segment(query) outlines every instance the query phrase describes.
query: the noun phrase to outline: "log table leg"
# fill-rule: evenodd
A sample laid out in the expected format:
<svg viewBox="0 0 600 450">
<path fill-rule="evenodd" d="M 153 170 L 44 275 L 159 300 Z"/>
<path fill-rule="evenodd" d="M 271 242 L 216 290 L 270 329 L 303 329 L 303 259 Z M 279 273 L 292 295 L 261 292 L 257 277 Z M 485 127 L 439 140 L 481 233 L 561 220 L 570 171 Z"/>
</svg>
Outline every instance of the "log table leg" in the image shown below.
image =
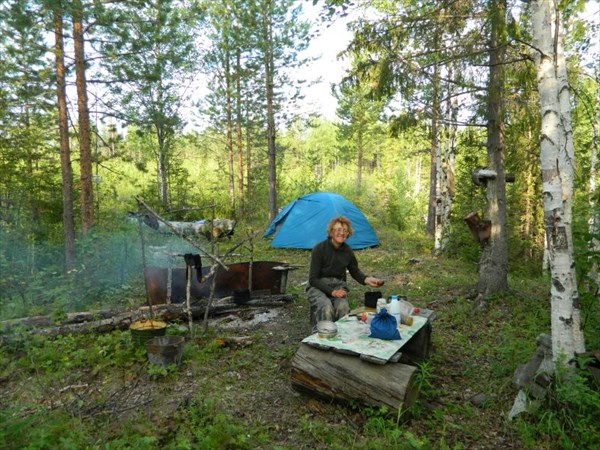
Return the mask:
<svg viewBox="0 0 600 450">
<path fill-rule="evenodd" d="M 292 384 L 295 389 L 321 397 L 346 402 L 356 402 L 371 406 L 385 406 L 395 413 L 400 413 L 404 418 L 406 412 L 414 403 L 419 395 L 414 380 L 417 368 L 400 363 L 390 363 L 383 365 L 371 364 L 363 361 L 356 356 L 341 354 L 334 351 L 325 351 L 316 349 L 306 344 L 301 344 L 291 361 L 292 371 Z"/>
<path fill-rule="evenodd" d="M 418 364 L 428 360 L 430 354 L 431 338 L 432 326 L 430 320 L 401 348 L 402 355 L 399 362 L 412 365 Z"/>
</svg>

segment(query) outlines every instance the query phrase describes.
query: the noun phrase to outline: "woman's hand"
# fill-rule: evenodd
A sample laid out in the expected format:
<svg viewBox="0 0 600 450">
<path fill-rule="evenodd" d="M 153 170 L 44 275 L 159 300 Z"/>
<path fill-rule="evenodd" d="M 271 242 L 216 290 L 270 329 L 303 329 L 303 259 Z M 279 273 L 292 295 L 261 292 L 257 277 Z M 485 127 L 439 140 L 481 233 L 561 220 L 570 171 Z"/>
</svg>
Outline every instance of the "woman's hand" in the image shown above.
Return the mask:
<svg viewBox="0 0 600 450">
<path fill-rule="evenodd" d="M 341 289 L 337 288 L 339 289 L 334 289 L 331 294 L 332 297 L 337 298 L 345 298 L 347 295 L 347 291 L 343 289 Z"/>
<path fill-rule="evenodd" d="M 365 280 L 365 284 L 373 288 L 382 286 L 384 284 L 384 280 L 379 279 L 374 277 L 366 277 Z"/>
</svg>

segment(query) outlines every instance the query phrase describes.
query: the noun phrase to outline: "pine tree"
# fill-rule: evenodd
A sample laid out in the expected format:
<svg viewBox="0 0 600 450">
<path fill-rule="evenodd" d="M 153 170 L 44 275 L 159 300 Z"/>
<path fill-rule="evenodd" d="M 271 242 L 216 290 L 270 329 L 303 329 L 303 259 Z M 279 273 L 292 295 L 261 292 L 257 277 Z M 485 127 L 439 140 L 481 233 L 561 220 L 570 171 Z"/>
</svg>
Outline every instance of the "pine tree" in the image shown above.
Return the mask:
<svg viewBox="0 0 600 450">
<path fill-rule="evenodd" d="M 57 80 L 56 85 L 58 112 L 59 135 L 61 162 L 62 186 L 63 212 L 63 227 L 65 251 L 65 266 L 67 273 L 75 267 L 75 228 L 73 208 L 74 204 L 73 197 L 73 175 L 70 150 L 66 84 L 66 71 L 64 53 L 64 26 L 63 17 L 64 11 L 61 4 L 56 1 L 53 8 L 56 74 Z"/>
<path fill-rule="evenodd" d="M 163 208 L 168 209 L 170 203 L 169 194 L 169 170 L 175 136 L 185 125 L 182 115 L 182 108 L 191 95 L 190 91 L 199 59 L 197 44 L 192 37 L 202 18 L 202 12 L 195 4 L 182 1 L 155 1 L 142 3 L 139 7 L 126 3 L 107 4 L 96 25 L 105 37 L 98 45 L 103 58 L 101 64 L 102 72 L 98 75 L 107 80 L 112 96 L 107 105 L 114 115 L 142 131 L 154 134 L 157 144 L 154 150 L 157 164 L 158 197 Z"/>
</svg>

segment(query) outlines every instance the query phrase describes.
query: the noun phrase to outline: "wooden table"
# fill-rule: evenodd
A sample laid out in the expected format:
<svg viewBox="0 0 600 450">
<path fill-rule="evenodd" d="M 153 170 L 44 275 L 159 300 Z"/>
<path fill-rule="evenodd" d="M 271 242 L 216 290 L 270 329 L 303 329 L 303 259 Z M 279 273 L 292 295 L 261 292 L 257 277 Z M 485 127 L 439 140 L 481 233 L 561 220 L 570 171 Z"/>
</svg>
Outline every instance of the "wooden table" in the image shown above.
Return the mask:
<svg viewBox="0 0 600 450">
<path fill-rule="evenodd" d="M 336 336 L 331 338 L 322 338 L 316 333 L 305 338 L 302 342 L 317 348 L 325 350 L 331 349 L 340 353 L 358 356 L 363 359 L 379 364 L 385 364 L 397 355 L 400 351 L 428 323 L 428 318 L 421 315 L 414 315 L 413 325 L 400 324 L 398 328 L 401 340 L 384 340 L 370 337 L 370 325 L 359 320 L 354 316 L 346 316 L 336 322 L 338 332 Z"/>
<path fill-rule="evenodd" d="M 315 334 L 304 338 L 291 362 L 292 370 L 292 384 L 297 390 L 321 397 L 338 401 L 356 402 L 371 406 L 385 406 L 396 414 L 404 415 L 418 397 L 418 390 L 415 385 L 416 366 L 410 364 L 426 360 L 429 355 L 431 331 L 431 322 L 434 316 L 433 311 L 424 310 L 416 317 L 413 326 L 401 325 L 399 329 L 402 339 L 398 341 L 386 341 L 368 337 L 371 328 L 351 315 L 337 321 L 338 336 L 332 339 L 320 338 Z"/>
</svg>

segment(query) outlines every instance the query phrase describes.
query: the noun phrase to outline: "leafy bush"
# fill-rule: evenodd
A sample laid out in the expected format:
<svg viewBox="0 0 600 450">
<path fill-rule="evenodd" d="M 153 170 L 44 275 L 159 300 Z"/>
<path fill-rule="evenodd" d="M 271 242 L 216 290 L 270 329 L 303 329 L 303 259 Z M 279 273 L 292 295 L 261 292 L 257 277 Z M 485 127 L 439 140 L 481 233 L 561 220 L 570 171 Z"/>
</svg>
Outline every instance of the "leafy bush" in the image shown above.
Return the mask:
<svg viewBox="0 0 600 450">
<path fill-rule="evenodd" d="M 563 449 L 585 449 L 600 448 L 600 426 L 597 419 L 600 415 L 600 390 L 598 385 L 592 378 L 591 373 L 584 368 L 589 361 L 579 357 L 578 362 L 578 368 L 573 372 L 563 365 L 559 365 L 557 372 L 549 389 L 546 401 L 531 413 L 531 417 L 527 419 L 519 419 L 518 427 L 524 442 L 529 443 L 530 448 L 536 448 L 539 442 L 551 442 L 553 446 Z"/>
<path fill-rule="evenodd" d="M 222 412 L 211 402 L 206 402 L 199 397 L 192 400 L 188 406 L 178 413 L 177 421 L 180 425 L 166 448 L 183 449 L 211 450 L 220 448 L 253 449 L 265 442 L 261 428 L 257 426 L 251 427 L 244 426 L 231 416 Z"/>
</svg>

